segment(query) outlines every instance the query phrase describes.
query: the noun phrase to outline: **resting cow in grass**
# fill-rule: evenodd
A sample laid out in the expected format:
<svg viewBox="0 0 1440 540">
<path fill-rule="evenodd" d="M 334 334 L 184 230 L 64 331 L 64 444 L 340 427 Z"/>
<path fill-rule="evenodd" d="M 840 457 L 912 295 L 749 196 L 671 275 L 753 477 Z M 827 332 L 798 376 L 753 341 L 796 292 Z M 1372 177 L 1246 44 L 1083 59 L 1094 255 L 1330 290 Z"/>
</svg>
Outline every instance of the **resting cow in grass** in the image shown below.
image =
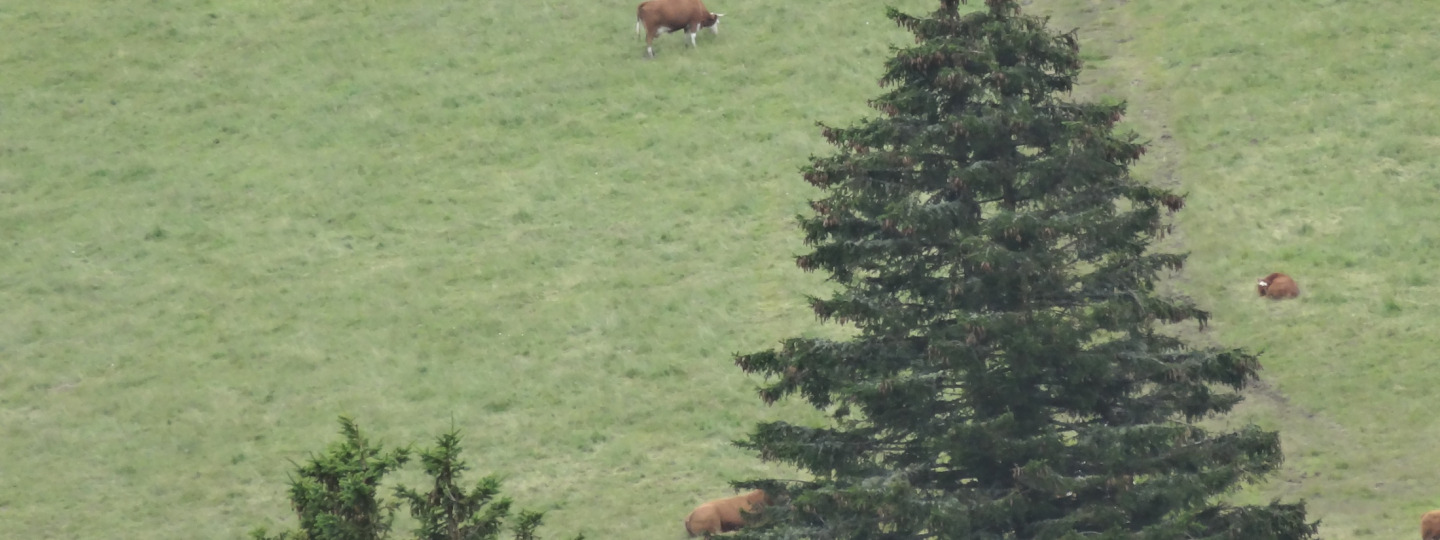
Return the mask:
<svg viewBox="0 0 1440 540">
<path fill-rule="evenodd" d="M 1284 299 L 1297 297 L 1299 293 L 1298 287 L 1294 281 L 1290 276 L 1280 273 L 1273 273 L 1257 281 L 1257 289 L 1260 296 L 1275 299 Z"/>
<path fill-rule="evenodd" d="M 1421 526 L 1422 540 L 1440 540 L 1440 510 L 1432 510 L 1423 515 L 1421 521 Z"/>
<path fill-rule="evenodd" d="M 638 5 L 636 30 L 638 34 L 643 25 L 646 32 L 646 58 L 653 58 L 653 41 L 658 35 L 683 29 L 688 36 L 690 45 L 695 46 L 696 33 L 702 28 L 710 28 L 713 34 L 718 34 L 718 23 L 723 14 L 709 12 L 700 0 L 648 0 Z"/>
<path fill-rule="evenodd" d="M 685 520 L 685 527 L 690 536 L 703 536 L 707 538 L 711 535 L 736 530 L 745 525 L 744 514 L 757 512 L 770 501 L 763 490 L 755 490 L 750 492 L 732 497 L 714 500 L 702 504 L 695 508 Z"/>
</svg>

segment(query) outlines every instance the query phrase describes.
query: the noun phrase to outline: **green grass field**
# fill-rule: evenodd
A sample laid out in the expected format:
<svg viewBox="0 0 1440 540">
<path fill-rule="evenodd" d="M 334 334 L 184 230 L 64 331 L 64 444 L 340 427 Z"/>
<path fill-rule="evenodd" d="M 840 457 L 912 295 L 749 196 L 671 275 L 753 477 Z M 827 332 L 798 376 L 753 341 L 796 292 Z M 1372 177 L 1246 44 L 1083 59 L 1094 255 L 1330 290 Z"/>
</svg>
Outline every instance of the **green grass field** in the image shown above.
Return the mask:
<svg viewBox="0 0 1440 540">
<path fill-rule="evenodd" d="M 1086 0 L 1057 15 L 1056 27 L 1067 29 L 1078 24 L 1092 66 L 1091 86 L 1132 101 L 1132 120 L 1158 147 L 1142 170 L 1158 180 L 1175 182 L 1190 194 L 1187 209 L 1178 215 L 1178 246 L 1193 253 L 1187 272 L 1176 285 L 1214 311 L 1213 326 L 1198 339 L 1263 351 L 1268 381 L 1232 420 L 1253 421 L 1282 431 L 1288 462 L 1282 474 L 1238 497 L 1256 503 L 1277 496 L 1307 499 L 1325 538 L 1413 538 L 1422 512 L 1440 507 L 1440 492 L 1424 479 L 1440 440 L 1433 390 L 1440 381 L 1434 369 L 1438 339 L 1429 331 L 1440 323 L 1440 285 L 1432 268 L 1440 259 L 1440 98 L 1433 54 L 1440 44 L 1439 26 L 1422 3 L 1342 2 L 1143 1 L 1117 2 Z M 1253 282 L 1274 270 L 1293 274 L 1303 289 L 1299 301 L 1275 303 L 1257 299 Z"/>
<path fill-rule="evenodd" d="M 813 122 L 843 124 L 864 116 L 889 45 L 907 41 L 883 16 L 883 3 L 709 1 L 726 19 L 692 51 L 674 34 L 657 40 L 655 61 L 643 61 L 633 19 L 635 2 L 337 2 L 15 0 L 0 5 L 0 435 L 0 529 L 13 538 L 236 538 L 255 526 L 291 527 L 285 484 L 291 463 L 337 439 L 336 415 L 349 414 L 376 440 L 422 443 L 455 425 L 478 472 L 500 473 L 520 506 L 548 510 L 547 538 L 584 532 L 593 539 L 680 538 L 684 514 L 701 500 L 731 494 L 726 481 L 766 475 L 793 476 L 729 445 L 759 419 L 816 420 L 799 406 L 764 407 L 730 357 L 799 334 L 825 333 L 800 298 L 825 286 L 791 264 L 802 247 L 792 219 L 816 193 L 795 172 L 811 153 L 828 152 Z M 1139 172 L 1191 193 L 1173 244 L 1194 254 L 1175 286 L 1215 311 L 1214 325 L 1196 339 L 1265 351 L 1268 382 L 1235 418 L 1283 430 L 1289 461 L 1281 475 L 1236 496 L 1244 501 L 1305 497 L 1326 538 L 1406 538 L 1440 496 L 1422 477 L 1440 437 L 1430 389 L 1440 383 L 1430 329 L 1440 324 L 1440 284 L 1430 268 L 1440 256 L 1440 74 L 1434 68 L 1440 25 L 1422 2 L 1039 1 L 1026 9 L 1054 14 L 1056 29 L 1078 27 L 1091 67 L 1083 93 L 1130 99 L 1133 126 L 1157 144 Z M 1254 297 L 1253 281 L 1274 270 L 1294 275 L 1305 292 L 1300 300 L 1273 304 Z M 895 0 L 907 12 L 929 11 L 931 0 Z"/>
</svg>

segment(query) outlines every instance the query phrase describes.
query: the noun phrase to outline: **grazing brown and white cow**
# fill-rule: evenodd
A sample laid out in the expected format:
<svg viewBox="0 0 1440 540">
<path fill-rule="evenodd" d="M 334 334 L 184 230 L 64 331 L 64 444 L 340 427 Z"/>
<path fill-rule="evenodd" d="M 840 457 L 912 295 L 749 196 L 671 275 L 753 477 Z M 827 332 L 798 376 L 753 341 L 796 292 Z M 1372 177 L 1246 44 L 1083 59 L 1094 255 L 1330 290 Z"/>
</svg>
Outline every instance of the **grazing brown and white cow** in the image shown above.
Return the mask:
<svg viewBox="0 0 1440 540">
<path fill-rule="evenodd" d="M 1422 540 L 1440 540 L 1440 510 L 1432 510 L 1423 515 L 1421 521 L 1421 526 Z"/>
<path fill-rule="evenodd" d="M 736 530 L 745 525 L 743 513 L 758 512 L 760 508 L 769 503 L 768 497 L 763 490 L 755 490 L 750 492 L 732 497 L 713 500 L 702 504 L 695 508 L 685 520 L 685 527 L 690 536 L 703 536 L 707 538 L 711 535 Z"/>
<path fill-rule="evenodd" d="M 710 28 L 713 34 L 718 34 L 718 23 L 723 14 L 709 12 L 700 0 L 648 0 L 638 5 L 636 31 L 638 35 L 643 25 L 646 32 L 646 58 L 653 58 L 653 41 L 658 35 L 683 29 L 688 36 L 690 45 L 695 46 L 696 33 L 702 28 Z"/>
<path fill-rule="evenodd" d="M 1293 298 L 1299 295 L 1299 291 L 1298 286 L 1290 276 L 1280 273 L 1273 273 L 1257 281 L 1257 290 L 1260 296 L 1275 299 L 1280 299 Z"/>
</svg>

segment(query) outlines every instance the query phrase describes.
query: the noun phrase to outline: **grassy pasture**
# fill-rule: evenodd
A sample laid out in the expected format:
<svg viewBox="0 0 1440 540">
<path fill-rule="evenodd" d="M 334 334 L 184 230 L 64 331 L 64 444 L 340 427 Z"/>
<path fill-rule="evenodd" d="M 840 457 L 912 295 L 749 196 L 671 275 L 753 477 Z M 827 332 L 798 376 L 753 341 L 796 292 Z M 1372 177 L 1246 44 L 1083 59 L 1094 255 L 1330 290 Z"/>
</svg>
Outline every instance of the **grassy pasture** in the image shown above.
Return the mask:
<svg viewBox="0 0 1440 540">
<path fill-rule="evenodd" d="M 1186 274 L 1175 284 L 1213 310 L 1215 322 L 1199 339 L 1264 351 L 1268 388 L 1253 393 L 1235 420 L 1249 420 L 1282 430 L 1287 456 L 1286 470 L 1268 483 L 1240 494 L 1240 500 L 1259 502 L 1278 496 L 1308 499 L 1326 538 L 1414 538 L 1420 513 L 1440 506 L 1440 494 L 1421 472 L 1433 468 L 1434 448 L 1440 445 L 1440 418 L 1432 394 L 1440 379 L 1433 328 L 1440 324 L 1440 285 L 1432 268 L 1440 259 L 1440 97 L 1440 75 L 1434 58 L 1440 39 L 1430 6 L 1417 2 L 1090 1 L 1069 3 L 1056 16 L 1056 27 L 1079 26 L 1090 64 L 1089 89 L 1131 100 L 1133 124 L 1156 144 L 1141 172 L 1177 184 L 1190 195 L 1173 245 L 1193 253 Z M 1275 304 L 1257 299 L 1253 281 L 1273 271 L 1289 272 L 1301 283 L 1302 298 Z"/>
<path fill-rule="evenodd" d="M 789 263 L 800 247 L 790 219 L 812 193 L 794 171 L 809 153 L 826 151 L 813 122 L 843 123 L 863 116 L 888 45 L 905 38 L 881 16 L 883 3 L 710 2 L 726 16 L 719 36 L 702 33 L 693 52 L 676 35 L 662 36 L 649 63 L 633 30 L 634 2 L 258 1 L 110 3 L 16 0 L 0 9 L 0 375 L 0 525 L 15 538 L 220 538 L 292 524 L 283 489 L 289 463 L 335 439 L 335 415 L 350 414 L 375 438 L 396 443 L 428 439 L 453 425 L 465 433 L 467 454 L 479 471 L 502 473 L 521 506 L 549 509 L 549 536 L 584 532 L 596 539 L 680 537 L 680 519 L 697 501 L 727 493 L 726 480 L 788 472 L 769 468 L 727 444 L 760 418 L 814 418 L 799 407 L 764 408 L 728 357 L 794 334 L 821 332 L 798 297 L 823 285 Z M 1419 474 L 1440 437 L 1428 392 L 1440 376 L 1427 372 L 1440 298 L 1433 271 L 1440 142 L 1434 20 L 1421 3 L 1086 0 L 1032 5 L 1079 29 L 1093 68 L 1086 89 L 1131 99 L 1134 125 L 1158 144 L 1141 173 L 1176 182 L 1191 194 L 1175 244 L 1194 253 L 1178 286 L 1215 310 L 1214 340 L 1265 351 L 1271 390 L 1257 393 L 1240 416 L 1284 430 L 1289 461 L 1283 475 L 1239 498 L 1307 497 L 1328 538 L 1412 537 L 1416 516 L 1440 500 Z M 1275 270 L 1293 274 L 1306 292 L 1299 301 L 1273 304 L 1254 299 L 1253 279 Z M 888 2 L 913 13 L 932 8 L 929 0 Z"/>
<path fill-rule="evenodd" d="M 730 492 L 726 481 L 773 472 L 728 444 L 758 419 L 805 411 L 764 408 L 729 357 L 817 327 L 798 296 L 821 285 L 793 268 L 799 237 L 790 224 L 809 194 L 794 170 L 823 146 L 813 122 L 858 118 L 889 44 L 903 34 L 884 22 L 880 5 L 712 6 L 728 14 L 719 36 L 704 34 L 693 52 L 675 35 L 660 38 L 655 61 L 641 61 L 643 42 L 633 33 L 635 2 L 94 2 L 22 0 L 0 6 L 0 107 L 0 482 L 0 524 L 15 538 L 222 538 L 293 523 L 283 489 L 289 462 L 336 439 L 335 415 L 350 414 L 376 439 L 397 443 L 428 439 L 454 425 L 465 432 L 467 454 L 480 471 L 500 473 L 522 506 L 551 510 L 550 535 L 583 531 L 593 538 L 664 538 L 683 534 L 679 522 L 695 503 Z"/>
</svg>

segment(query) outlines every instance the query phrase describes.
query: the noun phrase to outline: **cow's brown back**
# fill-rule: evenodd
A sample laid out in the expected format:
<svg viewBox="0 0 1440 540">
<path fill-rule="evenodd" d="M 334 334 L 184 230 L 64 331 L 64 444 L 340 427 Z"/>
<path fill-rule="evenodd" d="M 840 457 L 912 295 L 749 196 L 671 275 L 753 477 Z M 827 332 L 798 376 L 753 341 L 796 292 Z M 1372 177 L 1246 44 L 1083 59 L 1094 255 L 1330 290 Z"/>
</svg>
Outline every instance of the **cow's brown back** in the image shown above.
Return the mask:
<svg viewBox="0 0 1440 540">
<path fill-rule="evenodd" d="M 662 26 L 670 27 L 673 31 L 677 31 L 691 24 L 695 24 L 704 27 L 707 22 L 713 25 L 715 19 L 708 17 L 710 13 L 700 0 L 648 0 L 637 5 L 637 20 L 642 22 L 648 30 Z"/>
<path fill-rule="evenodd" d="M 1424 514 L 1421 519 L 1421 535 L 1422 540 L 1440 540 L 1440 510 L 1433 510 Z"/>
<path fill-rule="evenodd" d="M 1299 295 L 1299 291 L 1298 286 L 1290 276 L 1282 273 L 1273 273 L 1257 281 L 1257 290 L 1260 296 L 1275 299 L 1280 299 L 1293 298 Z"/>
</svg>

